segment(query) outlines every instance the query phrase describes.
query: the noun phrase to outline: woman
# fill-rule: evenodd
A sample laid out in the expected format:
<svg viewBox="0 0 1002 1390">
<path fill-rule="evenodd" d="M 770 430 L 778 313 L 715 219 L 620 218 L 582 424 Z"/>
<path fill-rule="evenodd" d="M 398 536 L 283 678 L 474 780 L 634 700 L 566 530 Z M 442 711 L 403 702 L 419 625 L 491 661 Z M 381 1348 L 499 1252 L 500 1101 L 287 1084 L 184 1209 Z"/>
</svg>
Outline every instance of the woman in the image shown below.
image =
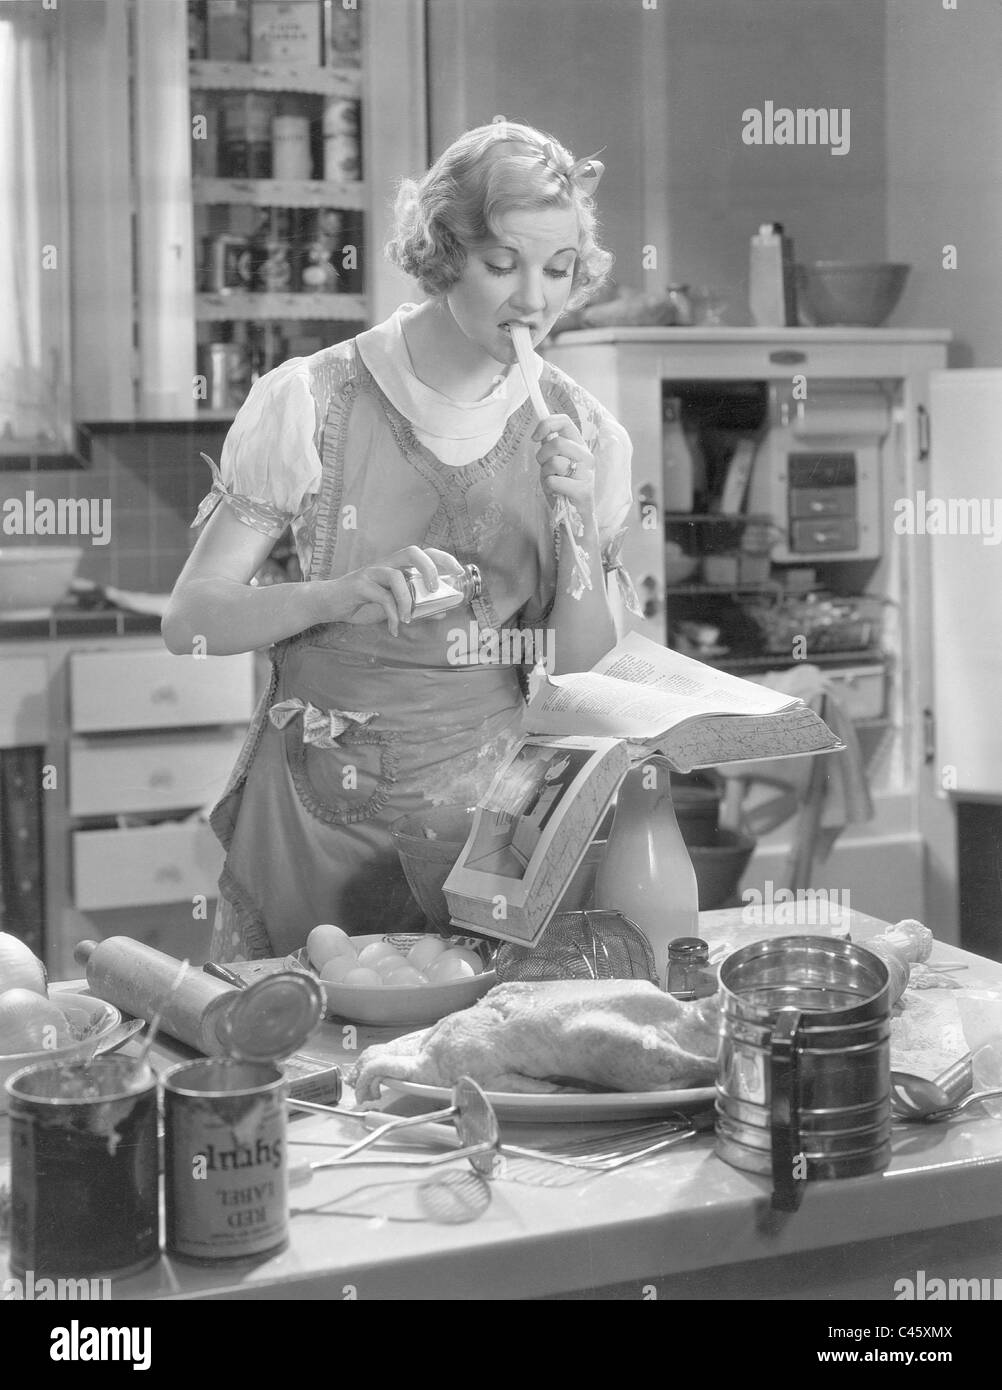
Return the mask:
<svg viewBox="0 0 1002 1390">
<path fill-rule="evenodd" d="M 302 945 L 313 925 L 332 920 L 354 934 L 420 928 L 424 922 L 409 893 L 387 828 L 397 816 L 439 802 L 472 803 L 519 736 L 523 668 L 477 660 L 481 634 L 507 629 L 544 630 L 552 671 L 587 670 L 615 643 L 616 631 L 602 567 L 613 568 L 630 504 L 629 439 L 614 418 L 562 373 L 532 358 L 551 417 L 537 424 L 505 324 L 524 322 L 538 345 L 564 309 L 582 301 L 605 277 L 612 258 L 596 245 L 591 192 L 602 171 L 596 160 L 575 164 L 564 148 L 530 127 L 501 123 L 467 132 L 448 149 L 420 181 L 402 184 L 389 254 L 429 295 L 356 338 L 281 365 L 256 383 L 227 435 L 214 485 L 195 521 L 209 520 L 177 582 L 162 628 L 170 651 L 187 654 L 197 640 L 212 655 L 272 646 L 272 679 L 212 824 L 227 850 L 211 954 L 216 961 L 283 954 Z M 414 621 L 405 570 L 414 566 L 431 585 L 470 562 L 482 571 L 482 592 L 436 621 Z M 305 583 L 256 587 L 249 582 L 286 526 L 291 524 Z M 558 539 L 553 508 L 561 497 L 574 505 L 594 584 L 575 597 L 572 548 Z"/>
</svg>

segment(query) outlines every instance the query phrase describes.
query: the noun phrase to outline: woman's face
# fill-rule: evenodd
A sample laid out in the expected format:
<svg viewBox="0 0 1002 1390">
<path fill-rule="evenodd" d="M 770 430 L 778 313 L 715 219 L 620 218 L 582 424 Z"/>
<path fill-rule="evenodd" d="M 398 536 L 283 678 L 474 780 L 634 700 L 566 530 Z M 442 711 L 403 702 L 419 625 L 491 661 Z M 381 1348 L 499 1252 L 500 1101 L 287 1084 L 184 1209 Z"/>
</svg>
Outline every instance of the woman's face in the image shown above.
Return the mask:
<svg viewBox="0 0 1002 1390">
<path fill-rule="evenodd" d="M 445 296 L 455 322 L 463 334 L 495 360 L 510 365 L 516 358 L 506 324 L 516 321 L 529 326 L 534 347 L 544 339 L 563 310 L 571 292 L 579 235 L 577 215 L 572 208 L 539 210 L 514 210 L 499 220 L 500 236 L 470 249 L 462 275 Z"/>
</svg>

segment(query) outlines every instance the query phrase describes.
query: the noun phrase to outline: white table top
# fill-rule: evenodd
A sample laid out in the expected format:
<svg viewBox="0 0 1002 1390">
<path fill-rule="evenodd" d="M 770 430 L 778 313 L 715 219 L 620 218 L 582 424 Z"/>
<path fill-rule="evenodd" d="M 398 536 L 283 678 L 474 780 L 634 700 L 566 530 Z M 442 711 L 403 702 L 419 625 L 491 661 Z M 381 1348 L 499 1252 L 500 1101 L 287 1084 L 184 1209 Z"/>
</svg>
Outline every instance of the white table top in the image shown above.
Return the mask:
<svg viewBox="0 0 1002 1390">
<path fill-rule="evenodd" d="M 462 1226 L 386 1218 L 403 1211 L 422 1173 L 414 1169 L 374 1166 L 316 1173 L 309 1185 L 291 1190 L 290 1246 L 254 1267 L 206 1269 L 166 1258 L 141 1275 L 113 1284 L 115 1298 L 517 1299 L 539 1297 L 642 1297 L 653 1288 L 663 1297 L 747 1297 L 747 1262 L 754 1261 L 754 1297 L 894 1297 L 894 1279 L 917 1268 L 936 1268 L 945 1276 L 952 1258 L 968 1277 L 976 1275 L 979 1249 L 989 1273 L 1002 1269 L 1002 1123 L 976 1108 L 948 1124 L 895 1126 L 891 1166 L 882 1175 L 808 1184 L 800 1210 L 787 1214 L 770 1210 L 770 1180 L 732 1168 L 715 1156 L 710 1133 L 619 1172 L 596 1176 L 535 1164 L 531 1180 L 495 1179 L 489 1207 L 478 1219 Z M 326 1155 L 316 1142 L 353 1139 L 362 1132 L 356 1122 L 312 1116 L 290 1124 L 292 1162 Z M 964 964 L 964 988 L 1002 987 L 1002 966 L 937 942 L 933 962 Z M 512 1144 L 550 1141 L 562 1131 L 552 1125 L 502 1125 L 502 1139 Z M 327 1023 L 309 1044 L 310 1053 L 350 1061 L 337 1026 Z M 364 1187 L 371 1192 L 350 1202 L 372 1216 L 333 1215 L 331 1204 Z M 861 941 L 884 925 L 854 912 L 852 938 Z M 733 911 L 703 914 L 708 934 L 735 920 Z M 383 1031 L 358 1029 L 357 1047 L 390 1035 Z M 6 1121 L 0 1121 L 0 1164 L 6 1164 Z M 6 1271 L 6 1247 L 0 1245 L 0 1280 Z M 461 1158 L 446 1166 L 470 1172 Z"/>
</svg>

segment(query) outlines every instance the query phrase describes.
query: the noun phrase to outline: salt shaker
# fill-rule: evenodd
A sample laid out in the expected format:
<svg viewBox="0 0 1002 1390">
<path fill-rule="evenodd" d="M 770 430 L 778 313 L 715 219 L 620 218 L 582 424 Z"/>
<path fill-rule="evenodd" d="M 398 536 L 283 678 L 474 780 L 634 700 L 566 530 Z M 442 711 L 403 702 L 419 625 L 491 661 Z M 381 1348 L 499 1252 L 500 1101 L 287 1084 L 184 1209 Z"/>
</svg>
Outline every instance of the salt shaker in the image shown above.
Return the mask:
<svg viewBox="0 0 1002 1390">
<path fill-rule="evenodd" d="M 467 603 L 480 595 L 482 588 L 482 578 L 479 568 L 474 564 L 464 565 L 462 575 L 439 574 L 438 585 L 435 589 L 430 589 L 417 568 L 408 566 L 403 572 L 413 603 L 412 620 L 436 616 L 450 609 Z"/>
<path fill-rule="evenodd" d="M 699 938 L 691 937 L 679 937 L 669 943 L 668 967 L 666 991 L 682 1001 L 706 997 L 716 992 L 718 985 L 715 973 L 708 963 L 709 948 L 706 942 Z"/>
</svg>

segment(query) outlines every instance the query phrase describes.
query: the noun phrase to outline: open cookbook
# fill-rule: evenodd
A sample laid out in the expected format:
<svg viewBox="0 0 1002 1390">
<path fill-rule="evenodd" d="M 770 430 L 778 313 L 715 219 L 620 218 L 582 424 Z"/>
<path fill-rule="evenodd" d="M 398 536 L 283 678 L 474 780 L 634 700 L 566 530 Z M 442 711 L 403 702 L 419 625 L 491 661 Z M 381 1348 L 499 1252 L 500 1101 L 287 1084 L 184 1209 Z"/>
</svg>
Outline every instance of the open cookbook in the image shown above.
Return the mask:
<svg viewBox="0 0 1002 1390">
<path fill-rule="evenodd" d="M 537 941 L 565 891 L 626 771 L 654 753 L 662 753 L 678 773 L 721 764 L 834 751 L 844 746 L 815 711 L 799 699 L 713 669 L 634 633 L 624 638 L 589 672 L 554 677 L 537 668 L 524 718 L 526 735 L 505 760 L 477 809 L 470 835 L 443 888 L 454 924 L 529 946 Z"/>
</svg>

